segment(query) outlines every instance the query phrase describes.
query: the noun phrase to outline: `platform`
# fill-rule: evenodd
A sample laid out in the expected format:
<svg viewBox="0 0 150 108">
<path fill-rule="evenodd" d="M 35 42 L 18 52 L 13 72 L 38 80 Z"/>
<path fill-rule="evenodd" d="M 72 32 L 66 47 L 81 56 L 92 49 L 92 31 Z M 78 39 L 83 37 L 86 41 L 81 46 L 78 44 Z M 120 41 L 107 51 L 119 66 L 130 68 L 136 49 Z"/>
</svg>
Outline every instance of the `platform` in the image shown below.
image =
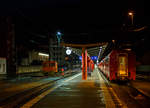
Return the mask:
<svg viewBox="0 0 150 108">
<path fill-rule="evenodd" d="M 34 99 L 29 102 L 21 108 L 26 108 L 30 106 L 31 107 L 32 105 L 32 108 L 106 108 L 106 105 L 104 97 L 103 90 L 101 87 L 100 79 L 99 78 L 97 74 L 97 73 L 96 69 L 91 75 L 92 76 L 89 76 L 87 80 L 82 80 L 81 72 L 77 77 L 75 77 L 70 80 L 65 82 L 64 84 L 57 88 L 52 90 L 44 97 L 35 103 L 35 101 L 39 99 L 42 95 L 36 99 Z"/>
<path fill-rule="evenodd" d="M 92 108 L 90 107 L 97 108 L 116 108 L 116 106 L 123 106 L 123 108 L 127 108 L 124 102 L 121 102 L 111 87 L 109 87 L 104 83 L 106 83 L 100 73 L 98 69 L 97 68 L 92 72 L 91 76 L 88 76 L 87 80 L 82 80 L 81 72 L 73 76 L 57 82 L 57 85 L 44 92 L 38 96 L 32 99 L 22 106 L 21 108 L 86 108 Z M 49 78 L 46 80 L 40 78 L 36 78 L 35 81 L 37 80 L 39 81 L 35 83 L 33 79 L 29 80 L 15 80 L 7 81 L 6 83 L 6 80 L 0 81 L 1 95 L 1 96 L 6 97 L 4 96 L 8 94 L 4 93 L 9 90 L 11 94 L 10 90 L 19 90 L 24 87 L 29 87 L 26 85 L 35 86 L 44 83 L 47 81 L 55 79 Z M 136 81 L 132 81 L 131 84 L 136 88 L 145 94 L 145 95 L 150 96 L 150 89 L 149 84 L 150 86 L 150 82 L 143 81 L 137 79 Z M 19 81 L 18 83 L 16 82 Z M 23 85 L 25 84 L 26 86 Z"/>
</svg>

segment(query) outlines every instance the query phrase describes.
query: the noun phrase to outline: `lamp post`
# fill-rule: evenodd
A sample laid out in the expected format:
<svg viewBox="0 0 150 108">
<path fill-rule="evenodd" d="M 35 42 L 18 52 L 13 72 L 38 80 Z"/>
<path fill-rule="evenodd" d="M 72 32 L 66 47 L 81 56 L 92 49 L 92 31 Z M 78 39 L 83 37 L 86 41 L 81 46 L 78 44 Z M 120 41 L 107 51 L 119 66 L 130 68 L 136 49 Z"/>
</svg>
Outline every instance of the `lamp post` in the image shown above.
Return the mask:
<svg viewBox="0 0 150 108">
<path fill-rule="evenodd" d="M 56 34 L 58 41 L 59 44 L 60 42 L 61 36 L 62 36 L 61 32 L 57 32 Z"/>
<path fill-rule="evenodd" d="M 48 48 L 49 52 L 49 59 L 47 60 L 51 61 L 52 59 L 52 52 L 51 47 L 52 43 L 51 45 L 52 41 L 52 38 L 51 40 L 50 35 L 48 32 L 48 46 L 49 50 Z"/>
<path fill-rule="evenodd" d="M 57 31 L 56 34 L 58 40 L 57 47 L 59 48 L 60 47 L 60 43 L 62 35 L 63 34 L 59 31 Z M 57 60 L 59 66 L 61 62 L 60 57 L 62 55 L 57 54 Z M 58 51 L 59 51 L 59 50 L 58 49 Z"/>
<path fill-rule="evenodd" d="M 128 14 L 131 18 L 131 23 L 133 26 L 133 16 L 134 18 L 133 12 L 129 12 Z"/>
</svg>

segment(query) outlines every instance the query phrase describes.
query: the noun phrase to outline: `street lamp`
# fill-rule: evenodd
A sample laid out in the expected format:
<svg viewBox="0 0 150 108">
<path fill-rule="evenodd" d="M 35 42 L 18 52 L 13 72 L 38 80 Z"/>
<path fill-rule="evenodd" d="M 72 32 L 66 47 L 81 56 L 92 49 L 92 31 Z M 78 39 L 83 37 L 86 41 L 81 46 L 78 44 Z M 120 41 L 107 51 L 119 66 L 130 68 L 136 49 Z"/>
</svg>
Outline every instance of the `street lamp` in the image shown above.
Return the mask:
<svg viewBox="0 0 150 108">
<path fill-rule="evenodd" d="M 131 18 L 131 22 L 133 26 L 133 16 L 134 18 L 133 12 L 129 12 L 128 14 Z"/>
<path fill-rule="evenodd" d="M 56 34 L 58 41 L 59 44 L 60 42 L 61 36 L 62 36 L 61 32 L 57 32 Z"/>
</svg>

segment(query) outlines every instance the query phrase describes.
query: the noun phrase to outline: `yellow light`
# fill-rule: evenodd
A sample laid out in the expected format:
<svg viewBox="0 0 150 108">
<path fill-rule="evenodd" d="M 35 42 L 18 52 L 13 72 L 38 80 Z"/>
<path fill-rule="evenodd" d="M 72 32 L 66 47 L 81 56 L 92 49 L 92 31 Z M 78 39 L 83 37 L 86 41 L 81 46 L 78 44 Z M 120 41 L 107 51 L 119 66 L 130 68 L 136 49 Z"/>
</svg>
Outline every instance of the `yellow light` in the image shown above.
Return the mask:
<svg viewBox="0 0 150 108">
<path fill-rule="evenodd" d="M 132 49 L 128 48 L 124 50 L 131 51 L 131 50 Z"/>
<path fill-rule="evenodd" d="M 38 55 L 43 56 L 50 56 L 48 54 L 42 53 L 38 53 Z"/>
<path fill-rule="evenodd" d="M 112 40 L 113 43 L 115 43 L 115 40 Z"/>
<path fill-rule="evenodd" d="M 131 16 L 134 14 L 131 12 L 127 13 Z"/>
</svg>

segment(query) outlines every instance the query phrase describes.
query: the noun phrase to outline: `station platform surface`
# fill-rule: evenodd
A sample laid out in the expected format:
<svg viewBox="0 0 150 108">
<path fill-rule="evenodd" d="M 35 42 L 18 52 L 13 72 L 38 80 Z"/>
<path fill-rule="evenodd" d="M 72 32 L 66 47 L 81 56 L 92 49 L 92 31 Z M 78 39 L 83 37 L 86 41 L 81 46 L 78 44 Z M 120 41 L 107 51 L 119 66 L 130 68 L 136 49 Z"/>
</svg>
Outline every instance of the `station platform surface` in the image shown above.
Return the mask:
<svg viewBox="0 0 150 108">
<path fill-rule="evenodd" d="M 97 74 L 95 70 L 87 79 L 88 80 L 82 80 L 82 76 L 80 72 L 77 77 L 71 78 L 71 80 L 68 80 L 63 84 L 54 90 L 51 90 L 45 97 L 41 99 L 36 103 L 33 101 L 32 100 L 22 107 L 20 108 L 26 108 L 30 106 L 32 108 L 106 108 L 106 106 L 103 94 L 103 90 L 101 87 L 101 85 L 99 77 L 98 78 Z M 42 97 L 42 93 L 40 97 L 37 97 L 37 99 L 38 101 L 38 98 Z M 37 100 L 36 99 L 32 99 L 35 100 Z M 31 104 L 35 103 L 34 104 L 34 105 Z"/>
<path fill-rule="evenodd" d="M 53 89 L 53 87 L 48 93 L 42 95 L 42 94 L 38 97 L 32 100 L 27 103 L 22 107 L 21 108 L 63 108 L 105 108 L 121 108 L 117 106 L 120 106 L 124 108 L 127 108 L 126 104 L 121 102 L 115 93 L 114 92 L 115 99 L 112 96 L 112 95 L 109 90 L 113 91 L 111 88 L 107 87 L 106 86 L 105 82 L 100 74 L 98 69 L 95 69 L 94 72 L 92 72 L 91 76 L 88 77 L 87 80 L 82 80 L 82 78 L 81 74 L 77 77 L 72 79 L 67 82 L 66 82 L 57 88 Z M 139 82 L 138 80 L 136 81 L 131 82 L 133 86 L 138 87 L 139 90 L 144 90 L 142 85 L 146 84 L 145 88 L 146 87 L 150 88 L 150 87 L 147 86 L 150 84 L 148 81 L 147 83 L 143 82 L 145 84 L 140 84 L 142 82 Z M 141 86 L 137 86 L 139 83 L 140 85 Z M 144 92 L 147 90 L 149 90 L 150 89 L 146 89 Z M 117 103 L 114 101 L 118 101 Z"/>
<path fill-rule="evenodd" d="M 37 98 L 41 97 L 44 97 L 39 99 L 34 98 L 39 101 L 32 101 L 32 100 L 21 108 L 31 108 L 29 107 L 36 108 L 85 108 L 83 107 L 89 108 L 93 107 L 94 108 L 114 108 L 116 107 L 109 93 L 108 89 L 104 83 L 104 82 L 100 74 L 98 69 L 96 69 L 92 72 L 91 76 L 88 76 L 87 80 L 82 80 L 82 76 L 81 73 L 78 73 L 78 77 L 75 77 L 69 80 L 65 81 L 65 83 L 61 84 L 62 85 L 55 88 L 50 89 L 50 92 L 46 94 L 48 95 L 42 96 L 42 94 L 38 97 Z M 8 80 L 10 81 L 4 80 L 0 80 L 0 82 L 1 94 L 5 94 L 2 92 L 4 88 L 4 90 L 7 91 L 7 87 L 10 92 L 10 86 L 13 91 L 13 88 L 19 87 L 19 84 L 22 85 L 21 87 L 28 82 L 30 83 L 32 82 L 32 78 L 31 80 L 21 80 L 21 82 L 15 83 L 19 80 L 13 79 L 15 80 Z M 131 81 L 132 86 L 136 88 L 144 94 L 150 97 L 150 82 L 148 81 L 136 79 L 135 81 Z M 42 78 L 36 78 L 39 80 Z"/>
</svg>

